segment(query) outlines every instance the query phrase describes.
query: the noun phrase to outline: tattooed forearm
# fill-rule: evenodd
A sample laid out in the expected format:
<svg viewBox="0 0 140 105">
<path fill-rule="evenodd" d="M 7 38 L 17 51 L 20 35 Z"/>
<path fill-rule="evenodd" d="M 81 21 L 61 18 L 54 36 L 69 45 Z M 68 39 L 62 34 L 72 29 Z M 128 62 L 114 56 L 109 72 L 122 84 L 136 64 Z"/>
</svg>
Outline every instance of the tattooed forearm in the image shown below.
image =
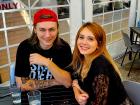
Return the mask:
<svg viewBox="0 0 140 105">
<path fill-rule="evenodd" d="M 21 77 L 22 84 L 25 84 L 29 79 L 29 77 Z"/>
<path fill-rule="evenodd" d="M 60 85 L 60 83 L 59 83 L 54 79 L 50 80 L 34 80 L 36 89 L 41 89 L 46 88 L 57 85 Z"/>
<path fill-rule="evenodd" d="M 54 79 L 48 80 L 38 80 L 26 78 L 22 78 L 22 82 L 23 84 L 22 89 L 23 87 L 26 91 L 26 88 L 28 90 L 41 89 L 46 88 L 57 85 L 62 85 Z"/>
</svg>

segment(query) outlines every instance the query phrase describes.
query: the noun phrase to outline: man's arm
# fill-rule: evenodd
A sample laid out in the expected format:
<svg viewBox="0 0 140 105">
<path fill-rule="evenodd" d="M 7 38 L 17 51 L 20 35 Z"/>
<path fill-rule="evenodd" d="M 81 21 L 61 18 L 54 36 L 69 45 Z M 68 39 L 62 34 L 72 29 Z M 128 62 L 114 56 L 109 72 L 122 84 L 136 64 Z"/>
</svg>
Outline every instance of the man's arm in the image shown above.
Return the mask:
<svg viewBox="0 0 140 105">
<path fill-rule="evenodd" d="M 30 54 L 30 60 L 29 58 L 30 64 L 36 64 L 43 65 L 47 67 L 48 67 L 49 70 L 57 81 L 66 87 L 70 87 L 72 82 L 71 78 L 70 73 L 60 68 L 54 63 L 49 59 L 40 55 L 41 54 L 34 53 L 32 54 Z"/>
<path fill-rule="evenodd" d="M 50 87 L 58 85 L 62 85 L 54 79 L 48 80 L 37 80 L 31 79 L 24 77 L 16 77 L 16 81 L 18 85 L 21 89 L 23 91 L 33 90 L 37 89 L 41 89 Z"/>
</svg>

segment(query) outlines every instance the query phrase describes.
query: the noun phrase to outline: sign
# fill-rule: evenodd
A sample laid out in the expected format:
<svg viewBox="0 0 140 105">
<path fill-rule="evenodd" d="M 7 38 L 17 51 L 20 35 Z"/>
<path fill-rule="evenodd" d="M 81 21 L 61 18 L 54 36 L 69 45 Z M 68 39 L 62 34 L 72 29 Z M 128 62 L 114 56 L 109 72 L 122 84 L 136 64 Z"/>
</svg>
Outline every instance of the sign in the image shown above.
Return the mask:
<svg viewBox="0 0 140 105">
<path fill-rule="evenodd" d="M 16 9 L 21 7 L 21 4 L 20 3 L 15 1 L 15 2 L 11 0 L 1 0 L 0 3 L 0 10 L 5 10 L 12 9 Z"/>
</svg>

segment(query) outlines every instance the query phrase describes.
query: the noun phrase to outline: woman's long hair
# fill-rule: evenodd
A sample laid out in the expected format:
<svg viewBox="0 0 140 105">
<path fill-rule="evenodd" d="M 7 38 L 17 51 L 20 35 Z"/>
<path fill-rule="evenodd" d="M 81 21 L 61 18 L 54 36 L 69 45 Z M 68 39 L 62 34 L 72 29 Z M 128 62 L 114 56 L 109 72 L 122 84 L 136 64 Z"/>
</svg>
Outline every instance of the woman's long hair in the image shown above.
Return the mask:
<svg viewBox="0 0 140 105">
<path fill-rule="evenodd" d="M 78 51 L 77 41 L 79 37 L 81 31 L 85 28 L 87 28 L 92 32 L 96 39 L 98 44 L 98 46 L 97 50 L 96 50 L 91 54 L 90 55 L 88 58 L 88 60 L 86 60 L 86 63 L 88 70 L 85 75 L 85 77 L 82 77 L 82 79 L 86 77 L 91 65 L 92 61 L 96 58 L 101 55 L 104 55 L 113 66 L 117 73 L 120 75 L 120 72 L 117 66 L 108 52 L 106 48 L 106 36 L 105 32 L 101 26 L 94 22 L 93 23 L 89 22 L 88 22 L 84 24 L 83 24 L 79 30 L 76 37 L 75 45 L 73 53 L 73 59 L 71 64 L 75 71 L 76 70 L 79 74 L 81 70 L 83 66 L 83 65 L 85 58 L 84 60 L 84 55 L 80 54 L 79 49 Z"/>
</svg>

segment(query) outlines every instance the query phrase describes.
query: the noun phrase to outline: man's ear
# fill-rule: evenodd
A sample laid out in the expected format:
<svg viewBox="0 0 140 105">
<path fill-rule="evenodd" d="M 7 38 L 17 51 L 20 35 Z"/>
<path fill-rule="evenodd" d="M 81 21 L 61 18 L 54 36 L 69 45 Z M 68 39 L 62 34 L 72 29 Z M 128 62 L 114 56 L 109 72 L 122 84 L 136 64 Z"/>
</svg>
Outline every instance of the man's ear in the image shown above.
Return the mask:
<svg viewBox="0 0 140 105">
<path fill-rule="evenodd" d="M 36 27 L 33 28 L 33 29 L 36 34 L 37 32 L 36 31 Z"/>
</svg>

